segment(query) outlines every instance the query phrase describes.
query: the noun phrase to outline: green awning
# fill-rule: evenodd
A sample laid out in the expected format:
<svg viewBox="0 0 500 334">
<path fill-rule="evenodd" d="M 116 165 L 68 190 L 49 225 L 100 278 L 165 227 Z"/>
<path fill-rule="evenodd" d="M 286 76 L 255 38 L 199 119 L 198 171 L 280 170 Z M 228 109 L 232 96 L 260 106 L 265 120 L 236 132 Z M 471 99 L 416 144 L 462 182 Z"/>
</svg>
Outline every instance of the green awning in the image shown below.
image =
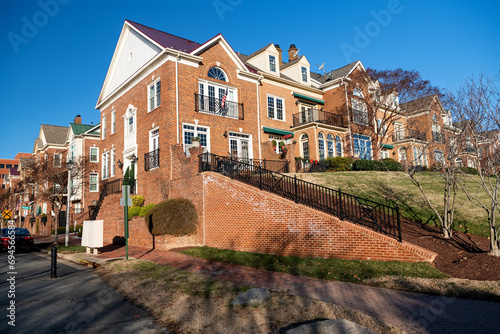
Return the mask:
<svg viewBox="0 0 500 334">
<path fill-rule="evenodd" d="M 322 105 L 326 104 L 325 103 L 324 101 L 310 97 L 303 95 L 295 93 L 294 92 L 294 97 L 295 97 L 311 101 L 318 103 Z"/>
<path fill-rule="evenodd" d="M 293 133 L 294 132 L 290 131 L 279 129 L 274 128 L 270 127 L 263 127 L 264 132 L 267 133 L 282 135 L 291 135 L 293 138 Z"/>
<path fill-rule="evenodd" d="M 382 144 L 381 148 L 393 149 L 395 147 L 392 145 L 386 144 Z"/>
</svg>

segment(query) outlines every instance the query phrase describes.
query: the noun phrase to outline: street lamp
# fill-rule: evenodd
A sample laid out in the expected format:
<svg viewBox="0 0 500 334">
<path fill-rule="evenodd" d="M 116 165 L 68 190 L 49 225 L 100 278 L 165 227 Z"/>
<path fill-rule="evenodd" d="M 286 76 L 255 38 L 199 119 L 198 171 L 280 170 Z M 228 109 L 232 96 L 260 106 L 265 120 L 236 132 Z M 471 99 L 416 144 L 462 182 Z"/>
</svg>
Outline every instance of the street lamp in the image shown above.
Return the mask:
<svg viewBox="0 0 500 334">
<path fill-rule="evenodd" d="M 69 243 L 69 230 L 70 210 L 70 191 L 71 171 L 74 166 L 74 162 L 70 160 L 66 164 L 68 171 L 67 193 L 66 217 L 66 221 L 65 242 L 65 246 L 68 247 Z"/>
</svg>

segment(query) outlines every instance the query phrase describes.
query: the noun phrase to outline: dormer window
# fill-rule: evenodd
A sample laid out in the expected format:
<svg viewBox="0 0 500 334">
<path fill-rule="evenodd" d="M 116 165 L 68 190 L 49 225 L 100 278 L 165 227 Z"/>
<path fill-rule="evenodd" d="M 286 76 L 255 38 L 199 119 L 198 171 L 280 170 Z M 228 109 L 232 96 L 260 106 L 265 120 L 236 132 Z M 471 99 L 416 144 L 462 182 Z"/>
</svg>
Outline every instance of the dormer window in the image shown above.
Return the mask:
<svg viewBox="0 0 500 334">
<path fill-rule="evenodd" d="M 303 82 L 307 82 L 308 80 L 307 81 L 308 76 L 307 69 L 306 67 L 301 67 L 302 80 Z"/>
<path fill-rule="evenodd" d="M 208 77 L 211 78 L 218 80 L 225 81 L 227 81 L 225 73 L 218 67 L 213 67 L 209 69 L 208 73 Z"/>
<path fill-rule="evenodd" d="M 271 72 L 276 72 L 276 57 L 272 55 L 269 55 L 269 67 Z"/>
</svg>

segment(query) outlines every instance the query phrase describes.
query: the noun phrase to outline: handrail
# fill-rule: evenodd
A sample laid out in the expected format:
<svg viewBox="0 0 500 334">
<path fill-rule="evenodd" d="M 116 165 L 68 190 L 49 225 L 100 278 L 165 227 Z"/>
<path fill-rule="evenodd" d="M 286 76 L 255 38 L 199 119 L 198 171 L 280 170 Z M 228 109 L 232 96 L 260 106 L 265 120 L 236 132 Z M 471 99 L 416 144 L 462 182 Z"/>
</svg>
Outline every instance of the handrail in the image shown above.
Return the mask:
<svg viewBox="0 0 500 334">
<path fill-rule="evenodd" d="M 227 176 L 239 181 L 279 195 L 283 197 L 338 217 L 370 228 L 393 237 L 402 242 L 399 207 L 390 206 L 367 199 L 345 193 L 340 190 L 336 190 L 305 181 L 263 168 L 261 164 L 251 164 L 230 158 L 209 153 L 204 153 L 199 156 L 199 171 L 213 171 Z"/>
</svg>

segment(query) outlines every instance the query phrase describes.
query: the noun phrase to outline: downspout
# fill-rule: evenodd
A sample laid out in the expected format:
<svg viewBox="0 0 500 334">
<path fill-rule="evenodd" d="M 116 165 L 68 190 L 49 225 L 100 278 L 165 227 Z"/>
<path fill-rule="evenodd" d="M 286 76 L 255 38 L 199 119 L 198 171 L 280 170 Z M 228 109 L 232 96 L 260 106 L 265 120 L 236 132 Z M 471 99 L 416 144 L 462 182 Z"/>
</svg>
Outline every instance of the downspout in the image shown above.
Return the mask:
<svg viewBox="0 0 500 334">
<path fill-rule="evenodd" d="M 179 122 L 179 94 L 178 75 L 178 63 L 180 59 L 180 52 L 179 52 L 176 57 L 176 65 L 175 70 L 176 74 L 176 120 L 177 140 L 177 144 L 180 144 L 180 140 L 179 137 L 180 133 Z"/>
<path fill-rule="evenodd" d="M 262 73 L 259 78 L 258 77 L 256 85 L 257 89 L 257 113 L 258 119 L 257 117 L 258 123 L 258 140 L 259 146 L 258 144 L 259 156 L 259 160 L 262 160 L 261 146 L 262 144 L 261 139 L 261 135 L 260 116 L 260 91 L 259 87 L 263 78 L 263 77 Z"/>
<path fill-rule="evenodd" d="M 351 127 L 350 111 L 349 107 L 347 91 L 347 87 L 348 83 L 342 80 L 341 84 L 344 86 L 345 90 L 346 105 L 348 120 L 348 132 L 350 140 L 350 145 L 351 157 L 355 156 L 354 155 L 353 147 L 353 143 Z"/>
</svg>

